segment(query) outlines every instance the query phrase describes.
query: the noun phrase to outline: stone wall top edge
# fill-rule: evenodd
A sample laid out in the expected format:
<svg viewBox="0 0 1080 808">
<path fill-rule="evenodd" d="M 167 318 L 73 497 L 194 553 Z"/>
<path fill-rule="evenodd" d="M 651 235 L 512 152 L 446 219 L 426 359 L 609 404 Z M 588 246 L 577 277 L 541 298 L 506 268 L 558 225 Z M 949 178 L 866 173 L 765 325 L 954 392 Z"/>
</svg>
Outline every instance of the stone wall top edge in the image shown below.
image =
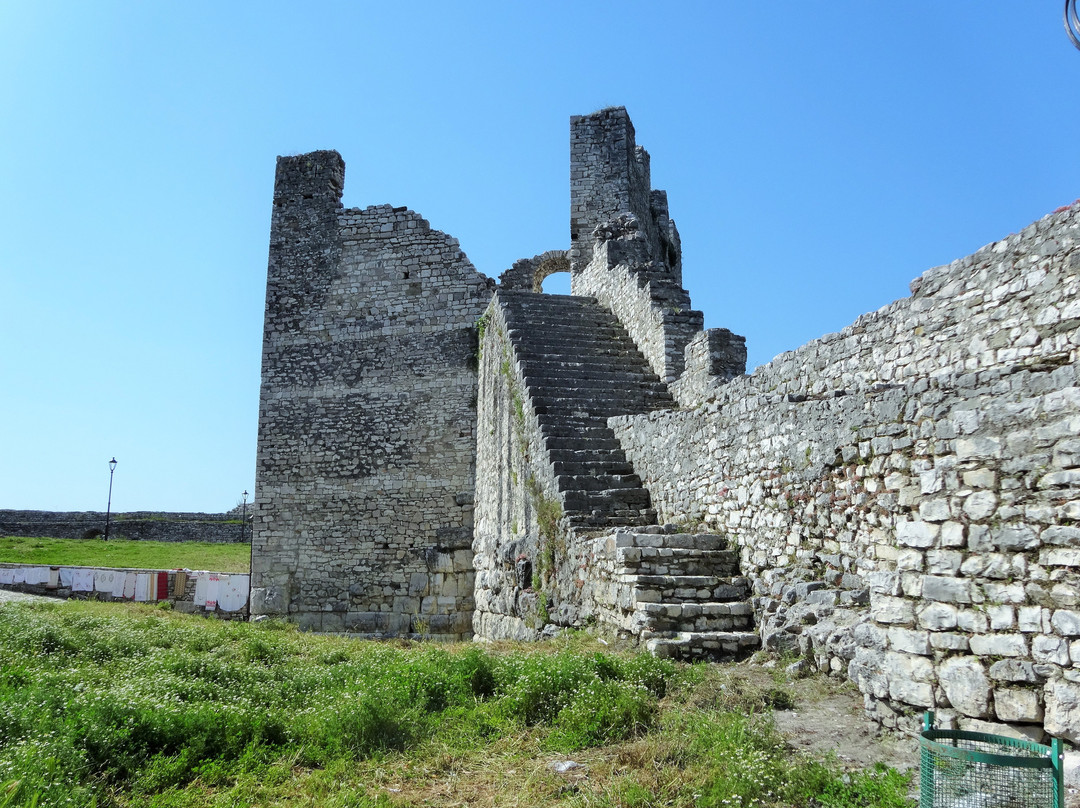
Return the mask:
<svg viewBox="0 0 1080 808">
<path fill-rule="evenodd" d="M 971 253 L 945 264 L 930 268 L 911 281 L 910 286 L 912 297 L 929 296 L 940 289 L 943 284 L 932 285 L 926 282 L 943 280 L 948 275 L 966 270 L 993 256 L 1016 250 L 1026 244 L 1044 239 L 1050 231 L 1061 227 L 1080 226 L 1080 198 L 1074 202 L 1060 207 L 1036 220 L 1021 230 L 982 246 Z"/>
<path fill-rule="evenodd" d="M 966 276 L 970 267 L 992 255 L 1018 251 L 1026 244 L 1044 240 L 1050 230 L 1060 227 L 1080 226 L 1080 200 L 1048 214 L 1020 231 L 983 247 L 971 254 L 948 263 L 928 270 L 911 283 L 916 290 L 915 294 L 897 299 L 872 312 L 865 313 L 839 331 L 825 334 L 791 350 L 783 352 L 760 366 L 751 374 L 742 378 L 748 381 L 766 377 L 780 365 L 823 346 L 858 334 L 877 321 L 891 316 L 918 298 L 931 296 L 943 287 L 952 276 Z"/>
<path fill-rule="evenodd" d="M 140 520 L 193 521 L 224 521 L 236 517 L 228 513 L 137 511 L 135 512 L 112 512 L 111 516 L 112 520 Z M 0 522 L 9 521 L 14 518 L 29 518 L 45 520 L 105 519 L 106 512 L 75 512 L 23 509 L 0 509 Z"/>
</svg>

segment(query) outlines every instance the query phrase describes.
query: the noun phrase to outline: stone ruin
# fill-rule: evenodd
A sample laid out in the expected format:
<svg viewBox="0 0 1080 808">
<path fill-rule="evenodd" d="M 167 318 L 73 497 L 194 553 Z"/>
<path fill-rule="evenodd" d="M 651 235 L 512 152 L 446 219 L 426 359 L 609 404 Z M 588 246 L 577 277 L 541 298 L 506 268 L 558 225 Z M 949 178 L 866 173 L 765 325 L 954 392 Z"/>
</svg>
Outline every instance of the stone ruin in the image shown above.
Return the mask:
<svg viewBox="0 0 1080 808">
<path fill-rule="evenodd" d="M 455 240 L 405 208 L 342 209 L 344 161 L 332 150 L 278 159 L 268 269 L 252 567 L 251 613 L 286 617 L 307 629 L 381 636 L 533 640 L 568 626 L 594 626 L 675 658 L 735 659 L 761 647 L 800 656 L 802 665 L 850 678 L 862 692 L 868 714 L 887 727 L 913 728 L 922 709 L 935 708 L 940 726 L 1080 741 L 1080 218 L 1080 204 L 1063 208 L 1011 236 L 915 280 L 910 295 L 745 375 L 745 341 L 725 329 L 707 329 L 682 286 L 680 237 L 624 108 L 571 118 L 571 234 L 569 246 L 516 262 L 496 283 L 476 271 Z M 571 296 L 542 294 L 542 279 L 559 270 L 571 272 Z"/>
</svg>

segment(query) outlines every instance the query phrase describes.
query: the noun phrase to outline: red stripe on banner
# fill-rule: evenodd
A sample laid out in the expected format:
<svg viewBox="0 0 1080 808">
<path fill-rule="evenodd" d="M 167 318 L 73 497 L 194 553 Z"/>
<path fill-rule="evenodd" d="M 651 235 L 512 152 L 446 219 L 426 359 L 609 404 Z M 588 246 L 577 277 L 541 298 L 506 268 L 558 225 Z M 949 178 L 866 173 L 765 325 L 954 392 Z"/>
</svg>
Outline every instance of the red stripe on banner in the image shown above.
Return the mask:
<svg viewBox="0 0 1080 808">
<path fill-rule="evenodd" d="M 167 599 L 169 595 L 168 582 L 168 573 L 164 571 L 159 571 L 157 574 L 157 600 L 163 600 Z"/>
</svg>

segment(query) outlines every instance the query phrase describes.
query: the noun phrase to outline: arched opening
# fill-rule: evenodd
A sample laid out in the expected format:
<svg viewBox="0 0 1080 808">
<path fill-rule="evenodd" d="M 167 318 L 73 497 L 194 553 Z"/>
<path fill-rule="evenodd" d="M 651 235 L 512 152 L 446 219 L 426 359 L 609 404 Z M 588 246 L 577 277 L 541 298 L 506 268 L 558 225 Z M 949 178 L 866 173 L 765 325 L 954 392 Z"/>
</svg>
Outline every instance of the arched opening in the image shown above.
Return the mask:
<svg viewBox="0 0 1080 808">
<path fill-rule="evenodd" d="M 571 295 L 571 276 L 569 271 L 552 273 L 542 281 L 541 290 L 544 294 Z"/>
<path fill-rule="evenodd" d="M 554 255 L 550 255 L 539 263 L 534 271 L 532 288 L 534 292 L 545 292 L 551 294 L 570 294 L 570 263 L 564 253 Z M 553 276 L 559 276 L 549 283 L 546 281 Z"/>
</svg>

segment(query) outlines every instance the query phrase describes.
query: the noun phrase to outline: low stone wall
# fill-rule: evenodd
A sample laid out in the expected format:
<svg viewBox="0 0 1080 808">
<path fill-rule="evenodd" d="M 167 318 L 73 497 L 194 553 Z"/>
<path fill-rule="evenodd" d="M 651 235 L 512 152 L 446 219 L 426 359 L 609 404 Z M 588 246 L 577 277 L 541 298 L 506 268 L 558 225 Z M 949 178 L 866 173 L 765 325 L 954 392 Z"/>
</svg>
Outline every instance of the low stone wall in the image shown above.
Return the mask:
<svg viewBox="0 0 1080 808">
<path fill-rule="evenodd" d="M 110 514 L 109 538 L 174 542 L 199 541 L 218 543 L 237 543 L 241 541 L 240 514 L 228 513 L 219 514 L 171 512 L 128 512 Z M 104 532 L 106 517 L 105 512 L 59 512 L 28 510 L 0 510 L 0 536 L 39 537 L 81 539 L 93 537 Z M 253 505 L 248 510 L 249 525 L 244 529 L 244 542 L 250 542 Z"/>
<path fill-rule="evenodd" d="M 91 599 L 106 601 L 171 602 L 176 610 L 187 613 L 202 613 L 225 619 L 246 620 L 248 616 L 249 575 L 206 571 L 103 568 L 75 566 L 52 566 L 0 563 L 0 588 L 59 598 Z"/>
<path fill-rule="evenodd" d="M 739 545 L 743 572 L 755 581 L 755 613 L 767 647 L 801 652 L 814 667 L 848 675 L 861 687 L 869 713 L 886 726 L 914 726 L 922 709 L 935 708 L 943 724 L 1040 738 L 1046 733 L 1080 741 L 1080 336 L 1080 207 L 1076 204 L 966 258 L 929 272 L 912 284 L 913 296 L 858 319 L 851 327 L 776 358 L 750 376 L 712 387 L 708 402 L 693 410 L 611 419 L 618 437 L 651 493 L 662 522 L 703 522 Z"/>
</svg>

